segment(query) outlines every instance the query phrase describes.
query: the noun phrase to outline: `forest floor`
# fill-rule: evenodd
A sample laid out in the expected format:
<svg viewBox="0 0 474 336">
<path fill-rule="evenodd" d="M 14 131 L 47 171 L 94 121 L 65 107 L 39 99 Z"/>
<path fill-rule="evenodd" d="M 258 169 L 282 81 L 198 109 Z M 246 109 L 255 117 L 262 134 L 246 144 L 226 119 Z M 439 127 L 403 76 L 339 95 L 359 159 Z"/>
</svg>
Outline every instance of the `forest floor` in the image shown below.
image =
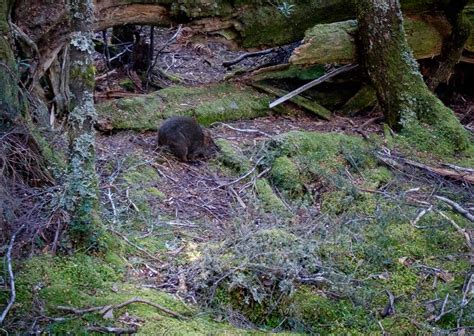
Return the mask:
<svg viewBox="0 0 474 336">
<path fill-rule="evenodd" d="M 427 153 L 415 153 L 399 146 L 376 118 L 381 117 L 377 110 L 361 116 L 349 117 L 336 114 L 327 122 L 291 106 L 292 114 L 275 113 L 252 119 L 216 123 L 208 127 L 222 150 L 210 159 L 184 163 L 157 146 L 157 131 L 114 131 L 97 135 L 97 160 L 103 221 L 110 235 L 105 255 L 92 256 L 80 253 L 69 257 L 33 257 L 24 265 L 18 275 L 17 319 L 11 329 L 53 333 L 134 332 L 144 335 L 167 335 L 320 334 L 429 334 L 437 332 L 471 333 L 474 329 L 474 309 L 472 299 L 474 285 L 472 244 L 464 233 L 473 231 L 472 223 L 434 196 L 443 196 L 456 201 L 467 209 L 474 207 L 472 185 L 443 177 L 422 168 L 405 165 L 407 158 L 418 159 L 428 165 L 472 162 L 472 157 L 440 158 Z M 229 72 L 221 63 L 241 54 L 214 40 L 195 40 L 185 31 L 162 51 L 161 47 L 171 40 L 176 30 L 163 29 L 156 33 L 155 50 L 161 50 L 156 63 L 162 74 L 153 78 L 156 85 L 202 86 L 222 81 Z M 98 82 L 97 101 L 102 102 L 107 96 L 126 97 L 143 94 L 146 86 L 128 71 L 115 71 Z M 467 128 L 473 128 L 473 98 L 459 93 L 451 105 Z M 240 66 L 257 67 L 271 56 L 245 60 Z M 103 55 L 97 54 L 98 75 L 106 73 Z M 125 304 L 135 296 L 156 304 Z M 98 312 L 77 310 L 99 306 Z M 108 310 L 102 306 L 123 304 Z"/>
</svg>

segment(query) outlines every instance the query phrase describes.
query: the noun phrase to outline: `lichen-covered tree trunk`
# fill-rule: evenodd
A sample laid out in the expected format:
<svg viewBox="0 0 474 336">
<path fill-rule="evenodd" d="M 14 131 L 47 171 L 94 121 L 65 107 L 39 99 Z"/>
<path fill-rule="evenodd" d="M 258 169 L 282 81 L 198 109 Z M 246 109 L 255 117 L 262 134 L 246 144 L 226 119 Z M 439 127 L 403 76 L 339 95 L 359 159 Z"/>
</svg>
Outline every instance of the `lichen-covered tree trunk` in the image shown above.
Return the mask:
<svg viewBox="0 0 474 336">
<path fill-rule="evenodd" d="M 389 125 L 398 130 L 402 129 L 408 140 L 419 147 L 429 149 L 437 145 L 439 152 L 449 152 L 466 149 L 469 145 L 469 140 L 465 131 L 450 109 L 444 106 L 440 100 L 429 91 L 418 69 L 418 65 L 414 58 L 406 40 L 399 0 L 357 0 L 356 6 L 359 23 L 359 34 L 362 50 L 360 54 L 368 74 L 376 90 L 378 99 Z"/>
<path fill-rule="evenodd" d="M 6 1 L 5 0 L 0 2 L 0 131 L 5 131 L 6 128 L 9 127 L 19 114 L 19 105 L 18 89 L 16 81 L 15 61 L 10 42 L 10 30 L 8 22 L 9 11 L 13 2 L 12 0 Z"/>
<path fill-rule="evenodd" d="M 440 84 L 448 81 L 453 71 L 455 66 L 460 60 L 466 43 L 470 35 L 471 29 L 471 24 L 467 16 L 463 11 L 469 0 L 451 0 L 445 7 L 444 11 L 446 16 L 452 27 L 452 32 L 445 40 L 443 44 L 443 49 L 441 55 L 441 60 L 428 81 L 429 88 L 434 91 Z"/>
<path fill-rule="evenodd" d="M 94 82 L 94 68 L 92 54 L 94 49 L 92 40 L 93 4 L 92 0 L 71 0 L 69 4 L 72 30 L 70 45 L 70 90 L 71 96 L 70 109 L 68 117 L 68 128 L 70 144 L 67 203 L 71 216 L 70 233 L 75 243 L 80 245 L 85 244 L 97 243 L 97 233 L 101 230 L 98 212 L 98 186 L 95 168 L 95 135 L 93 125 L 96 115 L 93 98 Z"/>
</svg>

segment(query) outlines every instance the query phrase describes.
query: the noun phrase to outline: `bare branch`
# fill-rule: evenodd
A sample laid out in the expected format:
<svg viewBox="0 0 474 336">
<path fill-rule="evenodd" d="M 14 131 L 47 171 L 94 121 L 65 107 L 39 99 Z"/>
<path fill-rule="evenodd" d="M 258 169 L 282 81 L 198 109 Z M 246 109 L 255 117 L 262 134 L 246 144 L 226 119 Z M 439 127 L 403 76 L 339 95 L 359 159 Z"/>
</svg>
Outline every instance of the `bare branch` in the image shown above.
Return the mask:
<svg viewBox="0 0 474 336">
<path fill-rule="evenodd" d="M 13 305 L 16 299 L 16 295 L 14 275 L 12 267 L 12 258 L 11 256 L 14 243 L 17 236 L 24 228 L 27 224 L 25 223 L 13 234 L 9 244 L 6 256 L 7 260 L 7 266 L 10 283 L 10 298 L 7 305 L 4 310 L 0 316 L 0 325 L 2 325 L 9 311 Z"/>
<path fill-rule="evenodd" d="M 352 65 L 354 64 L 349 64 L 343 66 L 328 73 L 304 85 L 282 97 L 278 99 L 271 103 L 270 102 L 269 108 L 273 108 L 282 103 L 307 90 L 341 73 L 349 71 L 358 67 L 358 64 Z"/>
<path fill-rule="evenodd" d="M 167 308 L 155 303 L 138 297 L 135 297 L 120 304 L 102 306 L 94 307 L 83 309 L 78 309 L 73 307 L 63 306 L 57 306 L 57 309 L 60 310 L 78 315 L 82 315 L 88 313 L 100 311 L 103 316 L 111 310 L 115 309 L 119 309 L 131 304 L 136 303 L 141 303 L 149 305 L 167 314 L 179 319 L 187 320 L 188 318 Z"/>
<path fill-rule="evenodd" d="M 471 221 L 474 222 L 474 215 L 472 214 L 457 203 L 445 197 L 436 195 L 434 197 L 439 200 L 444 202 L 449 205 L 456 211 Z"/>
</svg>

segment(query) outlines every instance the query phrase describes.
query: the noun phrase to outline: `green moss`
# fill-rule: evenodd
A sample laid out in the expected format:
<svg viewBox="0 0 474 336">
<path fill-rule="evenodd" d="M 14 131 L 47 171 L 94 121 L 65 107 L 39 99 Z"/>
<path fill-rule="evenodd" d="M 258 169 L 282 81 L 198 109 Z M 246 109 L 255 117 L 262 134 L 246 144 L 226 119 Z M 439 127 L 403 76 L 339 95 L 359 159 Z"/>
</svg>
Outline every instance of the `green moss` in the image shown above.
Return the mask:
<svg viewBox="0 0 474 336">
<path fill-rule="evenodd" d="M 269 142 L 268 147 L 267 159 L 271 165 L 276 158 L 287 156 L 297 166 L 301 176 L 299 180 L 305 181 L 310 181 L 318 178 L 323 180 L 328 183 L 343 189 L 353 189 L 353 187 L 343 175 L 347 165 L 349 164 L 357 170 L 365 169 L 365 167 L 374 165 L 374 159 L 368 151 L 367 144 L 360 138 L 337 134 L 328 134 L 313 132 L 307 132 L 293 131 L 284 134 L 278 137 L 273 141 Z"/>
<path fill-rule="evenodd" d="M 325 74 L 324 66 L 320 65 L 313 66 L 307 67 L 302 67 L 290 64 L 288 67 L 281 70 L 276 70 L 271 72 L 258 74 L 252 76 L 252 80 L 257 81 L 275 79 L 282 79 L 293 78 L 303 80 L 312 80 L 320 77 Z"/>
<path fill-rule="evenodd" d="M 387 167 L 379 166 L 374 168 L 370 168 L 363 170 L 362 174 L 365 179 L 364 186 L 365 184 L 367 188 L 375 190 L 391 181 L 393 179 L 393 175 Z"/>
<path fill-rule="evenodd" d="M 108 120 L 114 129 L 156 130 L 164 119 L 176 115 L 195 116 L 200 124 L 207 126 L 216 121 L 224 121 L 255 118 L 267 114 L 270 98 L 247 87 L 228 84 L 219 84 L 214 86 L 202 87 L 170 87 L 149 95 L 139 97 L 119 99 L 102 103 L 97 106 L 99 119 Z"/>
<path fill-rule="evenodd" d="M 255 184 L 256 192 L 258 197 L 262 203 L 264 210 L 268 212 L 284 214 L 288 214 L 288 211 L 285 206 L 283 202 L 273 191 L 267 179 L 258 179 Z"/>
<path fill-rule="evenodd" d="M 354 15 L 352 6 L 348 6 L 344 1 L 334 1 L 328 0 L 318 1 L 302 0 L 296 2 L 290 15 L 286 16 L 278 10 L 277 5 L 272 5 L 266 6 L 265 3 L 260 3 L 251 10 L 243 11 L 239 18 L 241 25 L 237 26 L 242 38 L 242 43 L 244 47 L 253 47 L 261 45 L 280 45 L 293 42 L 302 38 L 305 30 L 313 26 L 318 23 L 324 23 L 344 20 L 349 18 Z"/>
<path fill-rule="evenodd" d="M 115 269 L 95 257 L 77 254 L 73 257 L 66 257 L 62 258 L 45 256 L 32 258 L 22 265 L 20 270 L 17 275 L 17 292 L 18 292 L 16 309 L 17 313 L 25 313 L 31 309 L 31 304 L 34 295 L 44 301 L 49 312 L 53 312 L 57 305 L 82 305 L 89 301 L 94 295 L 108 291 L 108 284 L 118 280 L 122 277 Z"/>
<path fill-rule="evenodd" d="M 136 296 L 163 306 L 182 315 L 189 316 L 195 312 L 195 308 L 185 306 L 181 301 L 167 294 L 155 290 L 151 290 L 120 282 L 122 278 L 121 270 L 115 269 L 99 258 L 85 255 L 77 255 L 73 257 L 53 257 L 49 256 L 33 257 L 23 264 L 16 275 L 17 293 L 17 302 L 12 312 L 15 317 L 28 321 L 30 312 L 36 316 L 32 309 L 38 306 L 31 303 L 44 303 L 47 316 L 65 316 L 64 312 L 56 309 L 58 305 L 80 308 L 122 303 Z M 188 320 L 180 320 L 172 317 L 148 305 L 140 304 L 133 304 L 113 312 L 116 317 L 121 316 L 126 312 L 143 320 L 139 328 L 138 334 L 145 335 L 155 335 L 166 329 L 170 335 L 199 335 L 204 334 L 211 335 L 223 333 L 240 334 L 247 334 L 227 324 L 215 322 L 210 316 L 201 314 Z M 111 325 L 110 320 L 101 319 L 100 314 L 92 313 L 79 318 L 52 322 L 44 327 L 47 332 L 53 334 L 65 334 L 88 335 L 87 328 L 90 324 L 106 326 Z M 119 258 L 115 255 L 112 259 Z"/>
<path fill-rule="evenodd" d="M 164 193 L 156 188 L 154 187 L 150 187 L 145 190 L 147 194 L 148 194 L 161 200 L 162 200 L 166 197 Z"/>
<path fill-rule="evenodd" d="M 362 194 L 352 194 L 343 190 L 338 191 L 324 193 L 322 197 L 321 207 L 321 211 L 333 215 L 340 215 L 344 213 L 355 215 L 373 215 L 377 205 L 377 200 L 372 195 Z"/>
<path fill-rule="evenodd" d="M 75 66 L 71 67 L 70 74 L 69 73 L 71 82 L 72 81 L 76 81 L 77 80 L 83 82 L 85 87 L 93 88 L 95 84 L 95 69 L 94 65 L 90 64 L 92 65 L 82 66 L 84 65 Z"/>
<path fill-rule="evenodd" d="M 362 307 L 355 307 L 351 301 L 343 299 L 339 300 L 331 299 L 320 293 L 314 291 L 308 287 L 300 287 L 292 298 L 292 307 L 294 310 L 295 317 L 302 321 L 307 321 L 313 333 L 328 335 L 366 335 L 370 333 L 378 332 L 377 328 L 376 321 L 370 318 L 369 312 Z"/>
<path fill-rule="evenodd" d="M 134 92 L 135 88 L 135 86 L 134 82 L 130 79 L 124 79 L 126 80 L 122 80 L 119 84 L 121 87 L 127 91 Z"/>
<path fill-rule="evenodd" d="M 368 85 L 363 85 L 358 92 L 345 103 L 341 110 L 342 113 L 349 116 L 353 116 L 367 108 L 373 107 L 377 102 L 376 92 L 372 86 Z"/>
<path fill-rule="evenodd" d="M 270 174 L 273 183 L 278 187 L 285 191 L 288 196 L 293 197 L 302 196 L 303 190 L 303 185 L 300 174 L 299 170 L 295 163 L 285 156 L 278 158 L 274 160 Z"/>
<path fill-rule="evenodd" d="M 472 144 L 467 133 L 451 110 L 445 106 L 438 98 L 428 93 L 424 95 L 421 92 L 417 97 L 416 101 L 410 102 L 405 106 L 405 114 L 402 110 L 402 123 L 404 127 L 402 133 L 402 137 L 399 137 L 399 143 L 403 146 L 416 148 L 417 150 L 429 152 L 442 156 L 451 155 L 456 152 L 461 151 L 469 151 Z M 412 115 L 414 110 L 419 111 L 419 121 L 405 115 Z M 436 142 L 436 146 L 431 145 Z"/>
<path fill-rule="evenodd" d="M 196 18 L 218 16 L 224 16 L 232 14 L 232 4 L 227 0 L 206 1 L 204 0 L 181 0 L 172 2 L 171 9 L 171 14 L 179 16 L 185 15 L 191 18 Z"/>
<path fill-rule="evenodd" d="M 357 33 L 358 25 L 356 20 L 349 20 L 345 21 L 339 20 L 340 21 L 322 22 L 309 27 L 305 34 L 304 42 L 290 58 L 291 63 L 297 65 L 340 63 L 352 63 L 357 57 L 357 45 L 354 39 Z M 405 31 L 408 42 L 412 49 L 414 54 L 417 59 L 435 56 L 440 49 L 443 37 L 434 25 L 422 20 L 405 17 L 404 22 Z"/>
<path fill-rule="evenodd" d="M 159 175 L 153 167 L 149 165 L 143 164 L 128 170 L 123 174 L 123 178 L 129 185 L 141 184 L 149 182 L 154 182 L 160 179 Z"/>
<path fill-rule="evenodd" d="M 243 154 L 239 148 L 235 148 L 230 142 L 224 139 L 216 139 L 215 142 L 219 149 L 217 160 L 237 174 L 243 174 L 247 172 L 252 168 L 252 164 L 248 158 Z"/>
</svg>

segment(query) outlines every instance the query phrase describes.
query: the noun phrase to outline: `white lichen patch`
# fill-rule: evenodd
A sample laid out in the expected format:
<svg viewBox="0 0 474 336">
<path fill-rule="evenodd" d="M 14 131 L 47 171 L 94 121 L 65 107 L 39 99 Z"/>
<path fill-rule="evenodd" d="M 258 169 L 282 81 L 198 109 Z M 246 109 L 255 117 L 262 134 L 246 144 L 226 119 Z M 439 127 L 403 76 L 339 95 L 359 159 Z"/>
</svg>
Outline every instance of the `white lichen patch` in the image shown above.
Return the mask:
<svg viewBox="0 0 474 336">
<path fill-rule="evenodd" d="M 82 32 L 76 32 L 78 31 L 71 33 L 71 45 L 77 49 L 83 52 L 87 52 L 88 54 L 92 55 L 94 51 L 94 46 L 92 38 L 93 38 L 93 34 L 92 33 Z"/>
<path fill-rule="evenodd" d="M 97 113 L 94 105 L 92 92 L 84 91 L 82 99 L 74 109 L 70 112 L 69 116 L 69 120 L 70 124 L 77 126 L 81 126 L 88 119 L 94 121 L 97 117 Z"/>
</svg>

